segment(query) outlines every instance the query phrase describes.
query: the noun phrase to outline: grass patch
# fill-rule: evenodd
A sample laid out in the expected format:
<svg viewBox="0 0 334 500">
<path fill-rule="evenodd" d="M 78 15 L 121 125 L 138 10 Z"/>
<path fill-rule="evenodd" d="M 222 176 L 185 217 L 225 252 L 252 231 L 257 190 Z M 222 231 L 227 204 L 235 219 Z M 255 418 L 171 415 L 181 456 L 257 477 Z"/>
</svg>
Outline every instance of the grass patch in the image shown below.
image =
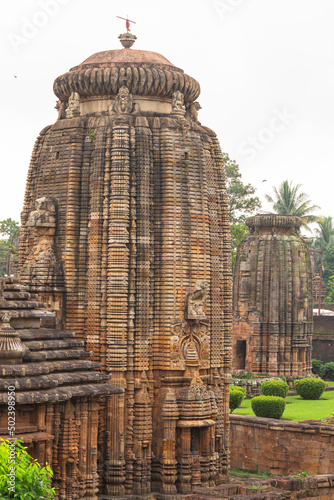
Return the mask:
<svg viewBox="0 0 334 500">
<path fill-rule="evenodd" d="M 239 468 L 230 468 L 229 471 L 229 475 L 238 477 L 249 478 L 255 478 L 253 477 L 260 478 L 268 478 L 272 475 L 268 472 L 260 472 L 256 470 L 243 469 Z"/>
<path fill-rule="evenodd" d="M 332 416 L 334 412 L 334 391 L 323 392 L 322 397 L 318 400 L 303 400 L 299 395 L 287 396 L 285 400 L 286 404 L 282 419 L 296 422 L 304 420 L 320 420 Z M 251 399 L 244 399 L 240 407 L 235 410 L 233 414 L 255 416 L 255 415 L 251 408 Z"/>
</svg>

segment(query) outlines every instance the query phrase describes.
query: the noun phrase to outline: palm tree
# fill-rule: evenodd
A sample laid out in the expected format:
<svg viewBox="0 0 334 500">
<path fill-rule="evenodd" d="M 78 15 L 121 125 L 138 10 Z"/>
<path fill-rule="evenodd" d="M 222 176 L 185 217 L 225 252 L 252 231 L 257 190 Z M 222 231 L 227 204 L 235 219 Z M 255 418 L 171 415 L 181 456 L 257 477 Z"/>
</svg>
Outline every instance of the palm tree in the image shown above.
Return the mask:
<svg viewBox="0 0 334 500">
<path fill-rule="evenodd" d="M 315 246 L 322 250 L 328 245 L 334 242 L 334 230 L 332 218 L 331 216 L 323 218 L 325 219 L 318 221 L 318 228 L 315 229 L 316 237 L 314 242 Z"/>
<path fill-rule="evenodd" d="M 307 224 L 313 222 L 318 222 L 324 219 L 311 214 L 320 207 L 316 205 L 311 205 L 311 201 L 306 193 L 300 192 L 299 191 L 302 185 L 300 184 L 293 186 L 292 182 L 285 180 L 281 184 L 278 189 L 273 187 L 276 199 L 275 201 L 270 195 L 265 195 L 266 200 L 272 204 L 275 211 L 275 213 L 283 215 L 292 215 L 300 217 L 305 228 L 310 231 L 310 229 Z"/>
</svg>

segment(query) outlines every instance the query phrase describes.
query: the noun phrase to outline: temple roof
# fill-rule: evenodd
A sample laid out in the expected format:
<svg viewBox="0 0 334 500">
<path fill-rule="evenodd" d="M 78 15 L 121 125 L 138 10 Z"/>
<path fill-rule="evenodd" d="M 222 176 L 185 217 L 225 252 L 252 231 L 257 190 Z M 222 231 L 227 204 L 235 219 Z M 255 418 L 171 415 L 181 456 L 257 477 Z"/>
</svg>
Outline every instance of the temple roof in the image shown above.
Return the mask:
<svg viewBox="0 0 334 500">
<path fill-rule="evenodd" d="M 94 67 L 106 67 L 121 63 L 131 64 L 131 63 L 143 65 L 158 65 L 167 66 L 171 69 L 177 70 L 183 72 L 183 70 L 177 68 L 161 54 L 155 52 L 142 50 L 137 50 L 126 48 L 125 49 L 104 51 L 95 53 L 82 62 L 81 64 L 71 69 L 72 70 L 93 68 Z"/>
<path fill-rule="evenodd" d="M 0 331 L 0 403 L 7 403 L 8 387 L 15 386 L 16 390 L 16 403 L 23 404 L 64 401 L 76 397 L 103 395 L 119 393 L 124 391 L 107 383 L 112 376 L 95 371 L 102 365 L 89 361 L 92 353 L 84 350 L 84 342 L 77 341 L 73 332 L 48 328 L 41 328 L 39 324 L 40 318 L 47 316 L 54 317 L 53 313 L 40 310 L 45 306 L 35 300 L 35 296 L 24 290 L 15 278 L 1 279 L 0 291 L 0 317 L 2 324 Z M 20 357 L 17 353 L 24 353 Z"/>
<path fill-rule="evenodd" d="M 148 96 L 163 98 L 171 98 L 174 92 L 179 91 L 183 93 L 185 103 L 194 102 L 200 94 L 200 85 L 195 79 L 185 74 L 183 70 L 176 67 L 162 55 L 155 52 L 140 50 L 134 50 L 130 48 L 102 51 L 90 56 L 80 64 L 70 69 L 71 70 L 55 79 L 54 86 L 54 92 L 61 101 L 66 102 L 74 91 L 82 98 L 86 98 L 117 95 L 120 88 L 125 84 L 133 95 Z"/>
</svg>

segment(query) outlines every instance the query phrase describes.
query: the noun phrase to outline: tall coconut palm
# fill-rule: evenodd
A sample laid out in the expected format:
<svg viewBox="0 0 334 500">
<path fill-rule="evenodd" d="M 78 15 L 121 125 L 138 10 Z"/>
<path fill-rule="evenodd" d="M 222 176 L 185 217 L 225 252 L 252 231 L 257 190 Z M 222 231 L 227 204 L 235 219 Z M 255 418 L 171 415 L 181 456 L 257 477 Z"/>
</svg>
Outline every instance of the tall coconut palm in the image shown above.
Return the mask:
<svg viewBox="0 0 334 500">
<path fill-rule="evenodd" d="M 300 192 L 301 184 L 293 185 L 292 181 L 284 180 L 279 187 L 280 188 L 273 187 L 276 199 L 274 200 L 270 195 L 265 195 L 265 199 L 272 204 L 275 213 L 283 215 L 292 215 L 300 217 L 305 228 L 310 231 L 307 223 L 316 222 L 320 222 L 321 218 L 311 213 L 320 208 L 318 205 L 311 205 L 311 201 L 306 193 Z"/>
<path fill-rule="evenodd" d="M 332 217 L 325 217 L 324 219 L 317 222 L 318 226 L 315 230 L 316 237 L 313 244 L 313 247 L 323 251 L 328 245 L 334 244 L 334 230 Z"/>
</svg>

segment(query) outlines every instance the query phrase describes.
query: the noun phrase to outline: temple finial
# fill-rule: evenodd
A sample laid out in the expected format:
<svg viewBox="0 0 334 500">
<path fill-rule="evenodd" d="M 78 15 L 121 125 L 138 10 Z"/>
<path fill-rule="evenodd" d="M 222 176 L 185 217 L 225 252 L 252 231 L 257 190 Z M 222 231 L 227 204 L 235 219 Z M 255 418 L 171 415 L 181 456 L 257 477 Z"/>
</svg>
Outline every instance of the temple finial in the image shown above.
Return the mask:
<svg viewBox="0 0 334 500">
<path fill-rule="evenodd" d="M 119 35 L 119 37 L 120 41 L 124 48 L 130 48 L 133 44 L 137 38 L 136 36 L 130 33 L 130 27 L 131 27 L 130 23 L 136 24 L 136 22 L 129 20 L 127 15 L 127 19 L 119 16 L 115 16 L 118 18 L 126 21 L 126 26 L 127 32 L 123 34 Z"/>
</svg>

